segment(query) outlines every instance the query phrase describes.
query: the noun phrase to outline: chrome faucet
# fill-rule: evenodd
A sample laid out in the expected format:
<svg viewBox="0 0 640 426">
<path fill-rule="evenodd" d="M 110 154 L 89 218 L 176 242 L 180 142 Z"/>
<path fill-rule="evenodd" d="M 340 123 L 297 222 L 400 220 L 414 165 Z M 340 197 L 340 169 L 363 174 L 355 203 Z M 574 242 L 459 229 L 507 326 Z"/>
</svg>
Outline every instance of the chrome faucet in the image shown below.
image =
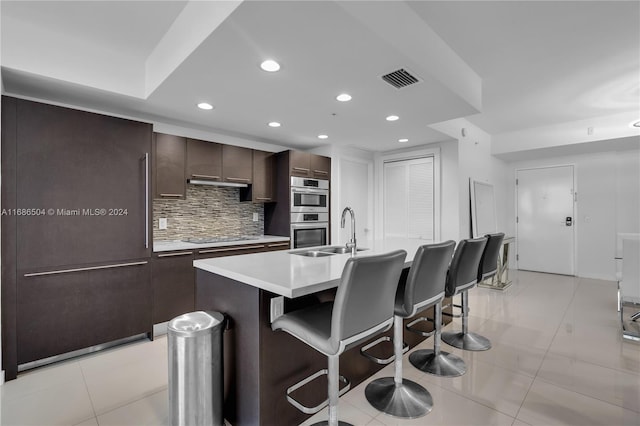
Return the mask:
<svg viewBox="0 0 640 426">
<path fill-rule="evenodd" d="M 351 237 L 350 241 L 346 243 L 346 248 L 351 250 L 352 257 L 353 255 L 354 257 L 357 251 L 356 242 L 356 237 L 355 214 L 353 209 L 349 207 L 345 207 L 342 213 L 341 220 L 341 228 L 345 228 L 345 217 L 347 212 L 349 212 L 351 217 Z"/>
</svg>

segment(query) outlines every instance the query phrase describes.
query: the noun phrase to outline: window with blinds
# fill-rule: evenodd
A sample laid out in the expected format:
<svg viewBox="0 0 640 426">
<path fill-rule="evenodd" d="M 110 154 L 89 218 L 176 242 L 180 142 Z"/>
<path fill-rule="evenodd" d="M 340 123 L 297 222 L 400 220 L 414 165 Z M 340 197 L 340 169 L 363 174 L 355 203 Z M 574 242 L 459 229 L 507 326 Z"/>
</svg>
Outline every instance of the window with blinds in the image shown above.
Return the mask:
<svg viewBox="0 0 640 426">
<path fill-rule="evenodd" d="M 383 198 L 384 236 L 389 237 L 420 238 L 427 240 L 433 240 L 435 227 L 434 206 L 434 157 L 426 157 L 417 159 L 385 162 L 383 170 L 384 188 Z"/>
</svg>

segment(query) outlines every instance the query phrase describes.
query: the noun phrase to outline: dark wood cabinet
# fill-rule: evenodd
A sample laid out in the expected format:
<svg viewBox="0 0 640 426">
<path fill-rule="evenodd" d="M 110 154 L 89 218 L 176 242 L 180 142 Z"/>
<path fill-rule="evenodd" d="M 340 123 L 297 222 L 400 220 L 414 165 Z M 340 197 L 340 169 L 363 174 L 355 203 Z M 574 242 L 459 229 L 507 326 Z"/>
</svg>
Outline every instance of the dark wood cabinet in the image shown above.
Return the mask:
<svg viewBox="0 0 640 426">
<path fill-rule="evenodd" d="M 64 353 L 151 331 L 150 269 L 147 261 L 125 266 L 112 265 L 103 269 L 88 269 L 47 275 L 31 276 L 20 276 L 18 280 L 17 314 L 17 351 L 18 365 Z"/>
<path fill-rule="evenodd" d="M 220 257 L 237 255 L 255 253 L 266 251 L 269 251 L 269 244 L 265 243 L 257 243 L 253 244 L 249 244 L 228 246 L 222 246 L 199 249 L 195 259 L 202 259 Z"/>
<path fill-rule="evenodd" d="M 153 324 L 168 321 L 177 316 L 194 310 L 194 296 L 195 270 L 193 266 L 194 252 L 188 250 L 182 251 L 157 253 L 152 260 L 153 306 Z"/>
<path fill-rule="evenodd" d="M 24 209 L 39 209 L 42 214 L 17 216 L 17 271 L 34 272 L 62 266 L 108 262 L 149 257 L 151 244 L 149 232 L 151 201 L 148 196 L 150 185 L 150 157 L 152 132 L 149 124 L 23 100 L 17 100 L 17 147 L 16 170 L 17 205 L 12 207 Z"/>
<path fill-rule="evenodd" d="M 241 201 L 251 201 L 255 203 L 266 203 L 276 201 L 275 190 L 275 155 L 274 153 L 257 150 L 253 150 L 253 183 L 247 190 L 241 191 Z"/>
<path fill-rule="evenodd" d="M 154 133 L 153 160 L 153 176 L 154 198 L 159 199 L 185 199 L 186 193 L 186 181 L 185 177 L 186 157 L 186 138 L 177 136 L 158 133 Z"/>
<path fill-rule="evenodd" d="M 290 150 L 289 152 L 289 172 L 291 176 L 310 177 L 318 179 L 330 179 L 331 158 L 300 151 Z"/>
<path fill-rule="evenodd" d="M 217 143 L 187 138 L 187 152 L 186 179 L 222 181 L 222 145 Z"/>
<path fill-rule="evenodd" d="M 144 123 L 20 99 L 3 97 L 2 124 L 2 207 L 11 213 L 2 219 L 2 289 L 3 365 L 7 380 L 15 379 L 20 364 L 152 331 L 151 312 L 151 286 L 149 260 L 151 253 L 151 173 L 152 125 Z"/>
<path fill-rule="evenodd" d="M 295 176 L 311 177 L 310 158 L 310 154 L 306 152 L 291 150 L 289 153 L 289 161 L 290 175 Z"/>
<path fill-rule="evenodd" d="M 222 169 L 223 179 L 225 182 L 250 184 L 252 181 L 252 165 L 253 149 L 229 145 L 222 145 Z"/>
<path fill-rule="evenodd" d="M 310 154 L 310 166 L 311 172 L 314 178 L 330 180 L 331 164 L 331 159 L 328 157 L 312 154 Z"/>
</svg>

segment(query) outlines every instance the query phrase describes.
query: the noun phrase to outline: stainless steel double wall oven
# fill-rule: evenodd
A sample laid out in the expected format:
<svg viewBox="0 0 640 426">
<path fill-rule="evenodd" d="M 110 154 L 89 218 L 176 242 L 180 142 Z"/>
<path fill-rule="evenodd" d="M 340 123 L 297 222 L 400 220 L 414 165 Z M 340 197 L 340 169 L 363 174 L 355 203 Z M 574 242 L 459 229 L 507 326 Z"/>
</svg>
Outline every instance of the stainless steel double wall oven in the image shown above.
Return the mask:
<svg viewBox="0 0 640 426">
<path fill-rule="evenodd" d="M 299 248 L 326 245 L 328 241 L 329 223 L 329 180 L 296 177 L 291 177 L 291 204 L 290 208 L 291 220 L 291 248 Z"/>
</svg>

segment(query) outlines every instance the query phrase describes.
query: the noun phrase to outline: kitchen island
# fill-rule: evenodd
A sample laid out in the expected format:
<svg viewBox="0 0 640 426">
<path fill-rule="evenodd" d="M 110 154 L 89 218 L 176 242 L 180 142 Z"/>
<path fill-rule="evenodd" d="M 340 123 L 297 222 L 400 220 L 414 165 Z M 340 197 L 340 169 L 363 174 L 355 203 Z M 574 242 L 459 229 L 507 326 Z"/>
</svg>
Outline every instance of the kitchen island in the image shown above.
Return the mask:
<svg viewBox="0 0 640 426">
<path fill-rule="evenodd" d="M 293 425 L 301 423 L 308 417 L 286 401 L 286 388 L 317 371 L 326 367 L 327 358 L 286 333 L 271 331 L 272 299 L 284 295 L 284 312 L 302 308 L 334 297 L 345 263 L 351 254 L 334 254 L 317 257 L 307 256 L 303 253 L 316 249 L 305 249 L 260 253 L 213 259 L 194 260 L 196 271 L 196 309 L 222 312 L 229 317 L 229 325 L 225 335 L 225 416 L 233 425 Z M 348 378 L 353 388 L 383 367 L 363 357 L 359 348 L 380 336 L 375 337 L 344 352 L 340 358 L 340 372 Z M 386 239 L 369 243 L 366 250 L 359 251 L 357 256 L 366 256 L 402 249 L 407 251 L 404 271 L 401 279 L 406 279 L 406 275 L 418 247 L 429 242 L 417 239 Z M 308 406 L 315 406 L 326 398 L 326 382 L 319 378 L 316 382 L 297 391 L 294 397 Z M 405 340 L 411 348 L 425 338 L 414 333 L 405 333 Z M 390 344 L 376 349 L 375 356 L 387 359 L 393 352 Z M 426 323 L 425 332 L 433 328 Z M 391 336 L 391 330 L 385 334 Z"/>
</svg>

